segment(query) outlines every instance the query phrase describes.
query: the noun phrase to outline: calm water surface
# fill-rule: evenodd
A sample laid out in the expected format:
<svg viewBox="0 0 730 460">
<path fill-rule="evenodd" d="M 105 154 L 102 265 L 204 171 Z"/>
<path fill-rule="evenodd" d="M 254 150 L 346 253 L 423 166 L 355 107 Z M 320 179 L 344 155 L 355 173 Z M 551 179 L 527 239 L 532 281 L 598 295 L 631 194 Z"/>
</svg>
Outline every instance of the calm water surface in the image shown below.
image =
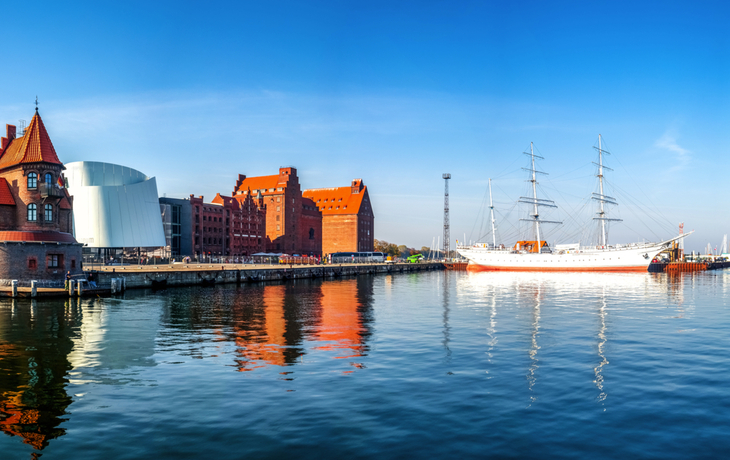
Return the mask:
<svg viewBox="0 0 730 460">
<path fill-rule="evenodd" d="M 661 274 L 537 274 L 436 272 L 315 281 L 126 293 L 125 298 L 63 301 L 0 301 L 0 441 L 0 458 L 131 458 L 388 458 L 411 457 L 713 458 L 730 456 L 730 270 L 671 277 Z"/>
</svg>

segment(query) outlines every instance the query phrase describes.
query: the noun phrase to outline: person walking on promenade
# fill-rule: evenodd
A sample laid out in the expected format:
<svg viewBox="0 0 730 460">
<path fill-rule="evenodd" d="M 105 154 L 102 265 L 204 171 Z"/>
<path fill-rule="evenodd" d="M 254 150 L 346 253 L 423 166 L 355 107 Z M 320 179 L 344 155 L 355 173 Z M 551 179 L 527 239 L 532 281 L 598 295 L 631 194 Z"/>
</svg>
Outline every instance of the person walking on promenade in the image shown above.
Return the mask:
<svg viewBox="0 0 730 460">
<path fill-rule="evenodd" d="M 68 271 L 65 277 L 64 289 L 67 290 L 68 290 L 69 286 L 69 282 L 71 279 L 70 271 Z"/>
</svg>

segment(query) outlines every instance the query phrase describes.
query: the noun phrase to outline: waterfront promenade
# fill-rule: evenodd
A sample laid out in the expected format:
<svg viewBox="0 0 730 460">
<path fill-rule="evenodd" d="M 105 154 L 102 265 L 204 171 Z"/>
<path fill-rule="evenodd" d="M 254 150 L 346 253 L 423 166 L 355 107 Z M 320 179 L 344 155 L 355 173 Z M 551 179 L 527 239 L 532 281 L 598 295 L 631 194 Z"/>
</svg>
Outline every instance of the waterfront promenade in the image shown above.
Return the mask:
<svg viewBox="0 0 730 460">
<path fill-rule="evenodd" d="M 208 285 L 301 279 L 324 278 L 331 279 L 372 274 L 403 273 L 439 270 L 445 269 L 441 262 L 411 264 L 405 263 L 333 264 L 329 265 L 249 264 L 184 263 L 149 265 L 114 265 L 89 267 L 84 273 L 86 278 L 92 277 L 98 287 L 94 288 L 83 282 L 80 296 L 110 295 L 127 289 L 148 288 L 157 289 L 175 286 Z M 60 288 L 37 288 L 36 297 L 58 297 L 71 295 L 67 290 Z M 17 287 L 17 297 L 31 297 L 31 287 Z M 12 296 L 12 288 L 4 285 L 0 290 L 0 296 L 6 297 Z M 80 295 L 77 290 L 73 295 Z"/>
</svg>

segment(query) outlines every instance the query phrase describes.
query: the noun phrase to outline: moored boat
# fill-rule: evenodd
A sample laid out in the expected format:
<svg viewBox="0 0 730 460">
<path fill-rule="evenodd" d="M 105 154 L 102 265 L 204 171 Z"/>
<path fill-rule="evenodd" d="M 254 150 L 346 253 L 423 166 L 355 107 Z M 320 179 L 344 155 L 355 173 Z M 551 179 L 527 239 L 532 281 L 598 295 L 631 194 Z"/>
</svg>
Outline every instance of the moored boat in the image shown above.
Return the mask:
<svg viewBox="0 0 730 460">
<path fill-rule="evenodd" d="M 599 134 L 599 158 L 598 165 L 599 193 L 593 193 L 591 198 L 600 204 L 595 220 L 600 224 L 600 241 L 598 245 L 586 246 L 579 244 L 560 244 L 551 248 L 541 234 L 541 224 L 560 224 L 561 222 L 542 220 L 540 216 L 539 207 L 557 207 L 552 200 L 538 198 L 536 174 L 545 174 L 535 169 L 535 158 L 543 158 L 536 155 L 531 142 L 530 153 L 524 152 L 531 157 L 531 168 L 525 170 L 530 171 L 533 197 L 520 197 L 519 202 L 531 205 L 532 211 L 528 218 L 520 220 L 532 222 L 535 236 L 534 240 L 519 241 L 510 247 L 496 246 L 494 208 L 491 197 L 491 179 L 490 183 L 490 204 L 492 228 L 492 243 L 478 243 L 471 245 L 457 245 L 458 253 L 469 260 L 467 269 L 472 271 L 647 271 L 652 259 L 674 242 L 688 236 L 691 232 L 657 243 L 608 244 L 607 223 L 621 220 L 607 217 L 606 205 L 617 205 L 616 199 L 604 194 L 603 173 L 605 167 L 603 163 L 603 154 L 607 153 L 601 147 L 601 138 Z"/>
</svg>

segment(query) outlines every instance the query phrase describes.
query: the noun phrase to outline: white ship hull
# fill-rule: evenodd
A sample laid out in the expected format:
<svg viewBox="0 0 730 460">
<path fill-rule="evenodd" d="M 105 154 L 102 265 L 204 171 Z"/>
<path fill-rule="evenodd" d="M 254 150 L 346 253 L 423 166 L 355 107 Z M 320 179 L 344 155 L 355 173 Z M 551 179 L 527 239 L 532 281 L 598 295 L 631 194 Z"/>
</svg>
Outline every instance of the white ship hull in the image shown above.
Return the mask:
<svg viewBox="0 0 730 460">
<path fill-rule="evenodd" d="M 606 249 L 600 248 L 580 248 L 576 250 L 545 253 L 520 252 L 509 249 L 498 249 L 490 248 L 483 244 L 458 247 L 457 252 L 469 260 L 468 270 L 473 271 L 613 271 L 617 272 L 638 271 L 646 271 L 651 262 L 672 240 L 666 242 L 658 243 L 622 245 L 613 246 Z"/>
</svg>

